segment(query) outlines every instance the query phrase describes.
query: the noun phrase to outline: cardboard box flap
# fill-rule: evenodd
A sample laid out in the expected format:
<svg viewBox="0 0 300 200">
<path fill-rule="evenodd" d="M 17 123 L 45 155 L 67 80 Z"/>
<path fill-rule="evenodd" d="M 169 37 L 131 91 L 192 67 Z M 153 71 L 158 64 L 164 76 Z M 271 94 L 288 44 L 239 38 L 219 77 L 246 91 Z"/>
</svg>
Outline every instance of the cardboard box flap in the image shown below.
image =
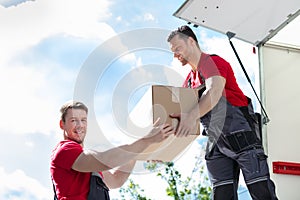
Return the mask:
<svg viewBox="0 0 300 200">
<path fill-rule="evenodd" d="M 175 129 L 177 126 L 179 121 L 169 116 L 172 113 L 180 113 L 189 112 L 198 102 L 198 93 L 201 88 L 195 89 L 188 88 L 167 86 L 159 85 L 152 85 L 152 101 L 153 119 L 153 123 L 158 118 L 160 118 L 161 123 L 170 123 Z M 200 135 L 200 123 L 199 120 L 194 129 L 194 134 L 190 135 L 186 137 L 177 137 L 173 135 L 168 137 L 164 142 L 158 143 L 150 145 L 147 149 L 138 156 L 138 160 L 152 160 L 171 161 L 183 153 L 186 148 Z"/>
</svg>

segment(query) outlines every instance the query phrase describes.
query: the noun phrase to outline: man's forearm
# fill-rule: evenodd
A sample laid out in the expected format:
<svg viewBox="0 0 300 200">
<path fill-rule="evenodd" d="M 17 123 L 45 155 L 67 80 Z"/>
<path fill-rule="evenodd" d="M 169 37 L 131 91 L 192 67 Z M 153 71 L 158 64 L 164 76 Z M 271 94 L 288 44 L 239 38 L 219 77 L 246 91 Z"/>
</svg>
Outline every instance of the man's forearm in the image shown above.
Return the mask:
<svg viewBox="0 0 300 200">
<path fill-rule="evenodd" d="M 167 138 L 169 135 L 174 134 L 174 128 L 167 124 L 162 124 L 164 125 L 157 126 L 153 128 L 148 135 L 128 145 L 124 145 L 101 152 L 93 150 L 87 150 L 81 153 L 75 161 L 72 166 L 73 169 L 79 171 L 83 172 L 102 171 L 108 170 L 122 165 L 126 163 L 131 160 L 133 160 L 150 145 L 154 143 L 160 142 Z"/>
<path fill-rule="evenodd" d="M 93 150 L 87 150 L 81 153 L 78 157 L 74 163 L 72 167 L 75 170 L 83 172 L 101 171 L 105 171 L 122 165 L 130 161 L 135 159 L 139 153 L 146 149 L 149 145 L 153 143 L 150 138 L 142 138 L 129 145 L 124 145 L 102 152 L 97 151 Z"/>
<path fill-rule="evenodd" d="M 102 152 L 93 153 L 93 156 L 102 163 L 106 165 L 108 168 L 114 168 L 128 162 L 129 161 L 135 159 L 138 155 L 140 153 L 144 151 L 151 143 L 149 139 L 147 138 L 143 138 L 136 141 L 129 145 L 124 145 Z"/>
<path fill-rule="evenodd" d="M 202 117 L 206 114 L 213 109 L 213 107 L 218 103 L 219 97 L 218 99 L 214 98 L 211 97 L 210 92 L 209 92 L 203 96 L 197 105 L 193 110 L 192 113 L 196 120 Z"/>
<path fill-rule="evenodd" d="M 217 76 L 207 79 L 207 89 L 203 94 L 197 105 L 192 109 L 190 113 L 191 117 L 192 118 L 196 120 L 202 117 L 214 108 L 217 104 L 222 96 L 222 93 L 224 89 L 225 83 L 225 79 L 222 77 Z"/>
<path fill-rule="evenodd" d="M 108 187 L 112 189 L 121 187 L 126 181 L 130 175 L 134 167 L 136 162 L 135 160 L 132 160 L 127 163 L 126 164 L 119 167 L 115 170 L 113 172 L 107 171 L 103 172 L 104 178 L 105 183 L 109 186 Z"/>
</svg>

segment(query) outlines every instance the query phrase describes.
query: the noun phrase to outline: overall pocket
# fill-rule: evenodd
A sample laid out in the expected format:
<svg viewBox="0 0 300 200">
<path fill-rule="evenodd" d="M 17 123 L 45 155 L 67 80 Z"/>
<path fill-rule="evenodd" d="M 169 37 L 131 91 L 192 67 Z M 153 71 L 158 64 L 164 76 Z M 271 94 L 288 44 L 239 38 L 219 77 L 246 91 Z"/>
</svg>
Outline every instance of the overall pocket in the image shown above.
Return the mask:
<svg viewBox="0 0 300 200">
<path fill-rule="evenodd" d="M 109 189 L 105 184 L 99 174 L 95 175 L 97 174 L 93 172 L 90 179 L 90 190 L 88 196 L 88 200 L 108 200 L 110 199 L 109 194 Z"/>
<path fill-rule="evenodd" d="M 247 131 L 242 130 L 238 131 L 225 135 L 225 138 L 227 142 L 230 146 L 231 150 L 232 150 L 237 153 L 247 149 L 253 148 L 255 144 L 257 144 L 256 134 L 252 131 Z"/>
</svg>

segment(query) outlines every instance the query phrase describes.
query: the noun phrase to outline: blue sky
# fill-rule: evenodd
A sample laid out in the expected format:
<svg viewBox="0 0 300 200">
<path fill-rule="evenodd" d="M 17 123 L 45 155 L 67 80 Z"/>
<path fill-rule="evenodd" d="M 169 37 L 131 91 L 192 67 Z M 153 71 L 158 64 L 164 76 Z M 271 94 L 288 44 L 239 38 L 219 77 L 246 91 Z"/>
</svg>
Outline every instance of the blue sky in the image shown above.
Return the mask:
<svg viewBox="0 0 300 200">
<path fill-rule="evenodd" d="M 64 1 L 56 0 L 16 1 L 0 0 L 0 82 L 2 112 L 1 116 L 0 133 L 3 137 L 0 141 L 0 199 L 48 199 L 52 194 L 52 189 L 49 171 L 49 158 L 52 149 L 61 138 L 62 133 L 58 126 L 59 118 L 59 108 L 66 101 L 72 99 L 86 62 L 90 59 L 90 55 L 100 50 L 107 41 L 115 45 L 98 55 L 99 61 L 104 60 L 109 56 L 114 47 L 119 47 L 116 42 L 118 35 L 145 28 L 168 30 L 172 30 L 186 23 L 172 15 L 184 1 L 180 0 L 147 0 L 143 1 L 137 0 L 130 1 L 120 0 L 68 0 Z M 120 54 L 110 62 L 96 82 L 93 99 L 91 100 L 97 122 L 110 143 L 106 148 L 123 143 L 127 137 L 121 129 L 124 125 L 118 117 L 127 116 L 135 107 L 147 90 L 150 84 L 158 83 L 165 84 L 175 83 L 179 86 L 189 68 L 181 68 L 179 63 L 173 60 L 172 54 L 165 47 L 165 38 L 161 38 L 162 47 L 137 49 Z M 197 35 L 201 46 L 204 51 L 221 55 L 232 64 L 242 88 L 252 97 L 253 95 L 244 77 L 225 37 L 215 32 L 200 27 L 193 28 Z M 233 39 L 248 72 L 257 87 L 259 83 L 253 79 L 258 74 L 257 63 L 257 55 L 252 53 L 252 46 Z M 172 70 L 175 76 L 180 75 L 180 80 L 174 80 L 165 74 L 166 69 Z M 125 113 L 115 116 L 115 106 L 125 107 Z M 149 174 L 144 174 L 142 179 L 158 181 L 159 177 L 155 179 Z M 145 38 L 135 38 L 139 42 L 146 41 L 150 36 L 145 34 Z M 140 182 L 142 186 L 151 193 L 149 184 Z M 189 156 L 182 156 L 183 160 L 195 158 L 193 154 Z M 87 78 L 83 83 L 88 85 L 92 81 Z M 93 141 L 93 145 L 100 145 L 104 142 Z M 154 66 L 152 70 L 146 70 L 148 66 Z M 198 149 L 197 145 L 188 150 Z M 118 94 L 121 99 L 114 99 Z M 133 178 L 140 177 L 133 174 Z"/>
</svg>

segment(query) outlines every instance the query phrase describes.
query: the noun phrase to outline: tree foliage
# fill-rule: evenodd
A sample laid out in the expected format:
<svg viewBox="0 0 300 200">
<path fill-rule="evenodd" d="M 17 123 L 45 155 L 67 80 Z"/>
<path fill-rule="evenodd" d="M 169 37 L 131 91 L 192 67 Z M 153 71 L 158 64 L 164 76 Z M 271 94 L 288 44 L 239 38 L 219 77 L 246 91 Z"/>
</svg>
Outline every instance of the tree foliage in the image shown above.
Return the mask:
<svg viewBox="0 0 300 200">
<path fill-rule="evenodd" d="M 128 198 L 126 197 L 130 197 L 130 199 L 141 200 L 152 200 L 150 199 L 149 199 L 143 195 L 144 190 L 140 188 L 140 186 L 138 184 L 134 183 L 132 179 L 128 179 L 129 183 L 126 188 L 122 187 L 119 191 L 121 193 L 121 197 L 123 200 L 127 200 Z"/>
</svg>

